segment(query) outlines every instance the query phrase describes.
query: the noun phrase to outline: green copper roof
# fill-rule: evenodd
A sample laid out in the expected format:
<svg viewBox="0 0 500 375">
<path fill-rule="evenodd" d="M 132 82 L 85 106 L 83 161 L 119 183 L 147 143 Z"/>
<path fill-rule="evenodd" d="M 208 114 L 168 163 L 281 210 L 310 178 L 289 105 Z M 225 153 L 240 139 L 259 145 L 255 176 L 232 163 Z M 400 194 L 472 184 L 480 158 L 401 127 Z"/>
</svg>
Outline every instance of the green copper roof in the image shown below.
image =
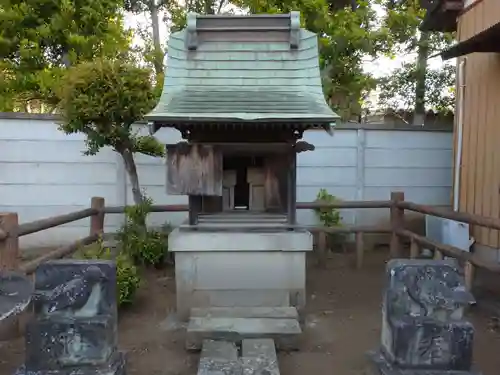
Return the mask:
<svg viewBox="0 0 500 375">
<path fill-rule="evenodd" d="M 276 121 L 318 123 L 331 123 L 339 117 L 327 105 L 323 94 L 319 69 L 317 35 L 298 27 L 298 14 L 287 15 L 233 16 L 202 16 L 190 15 L 187 28 L 170 36 L 168 47 L 168 59 L 163 91 L 159 102 L 155 109 L 146 116 L 146 120 L 167 123 L 178 122 L 219 121 L 223 122 Z"/>
</svg>

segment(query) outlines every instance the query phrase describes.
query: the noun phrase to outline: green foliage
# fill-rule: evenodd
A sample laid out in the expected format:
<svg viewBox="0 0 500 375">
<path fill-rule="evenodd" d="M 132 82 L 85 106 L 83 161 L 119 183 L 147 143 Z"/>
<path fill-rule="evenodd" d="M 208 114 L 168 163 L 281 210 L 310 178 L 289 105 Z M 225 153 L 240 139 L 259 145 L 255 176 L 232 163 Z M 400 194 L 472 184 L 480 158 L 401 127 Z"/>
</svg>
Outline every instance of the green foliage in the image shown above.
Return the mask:
<svg viewBox="0 0 500 375">
<path fill-rule="evenodd" d="M 170 229 L 167 225 L 161 230 L 148 229 L 146 224 L 147 216 L 151 211 L 152 199 L 145 197 L 141 204 L 127 207 L 125 212 L 126 218 L 126 222 L 117 233 L 117 239 L 123 252 L 127 254 L 138 264 L 149 266 L 158 266 L 164 262 L 168 249 L 168 236 Z"/>
<path fill-rule="evenodd" d="M 322 209 L 316 209 L 315 211 L 316 215 L 323 226 L 328 227 L 337 227 L 341 225 L 342 218 L 338 209 L 334 208 L 324 208 Z M 338 198 L 331 194 L 325 189 L 320 189 L 317 195 L 316 200 L 318 202 L 323 202 L 332 203 L 340 200 Z M 328 233 L 327 237 L 329 241 L 330 248 L 334 249 L 337 246 L 344 243 L 345 235 L 338 233 Z"/>
<path fill-rule="evenodd" d="M 156 141 L 152 136 L 139 136 L 132 131 L 132 124 L 140 119 L 153 108 L 156 101 L 151 83 L 151 76 L 149 71 L 119 60 L 98 59 L 91 62 L 85 62 L 70 68 L 63 82 L 62 99 L 60 106 L 63 119 L 61 130 L 68 134 L 80 132 L 87 135 L 87 154 L 94 155 L 104 146 L 110 146 L 121 155 L 125 152 L 137 152 L 159 157 L 164 154 L 163 146 Z"/>
<path fill-rule="evenodd" d="M 342 219 L 339 210 L 335 208 L 323 208 L 321 209 L 316 209 L 315 212 L 318 218 L 322 224 L 326 227 L 332 227 L 340 225 Z M 338 198 L 331 194 L 325 189 L 320 189 L 317 195 L 316 200 L 317 202 L 321 202 L 332 203 L 338 201 Z"/>
<path fill-rule="evenodd" d="M 416 86 L 418 77 L 416 65 L 416 62 L 409 62 L 392 72 L 390 76 L 382 78 L 379 82 L 380 94 L 380 104 L 385 108 L 414 110 L 416 101 Z M 446 65 L 440 68 L 428 68 L 426 72 L 425 83 L 425 101 L 427 109 L 431 109 L 437 112 L 446 112 L 453 111 L 455 100 L 455 73 L 456 69 L 454 65 Z"/>
<path fill-rule="evenodd" d="M 123 59 L 128 52 L 130 34 L 124 30 L 121 10 L 122 2 L 118 0 L 50 0 L 31 1 L 15 0 L 3 0 L 0 5 L 0 73 L 0 77 L 0 110 L 25 110 L 30 101 L 41 101 L 49 109 L 53 109 L 58 102 L 57 89 L 66 67 L 102 56 Z M 37 108 L 43 109 L 44 105 Z"/>
<path fill-rule="evenodd" d="M 76 133 L 82 133 L 86 134 L 87 155 L 95 155 L 103 146 L 109 146 L 121 155 L 131 183 L 134 200 L 136 204 L 141 203 L 142 199 L 136 166 L 133 155 L 137 152 L 153 156 L 164 156 L 164 147 L 151 135 L 139 135 L 137 131 L 133 131 L 132 125 L 139 120 L 152 109 L 156 102 L 155 93 L 152 86 L 150 71 L 136 66 L 129 62 L 120 60 L 97 59 L 91 62 L 85 62 L 70 68 L 67 73 L 63 82 L 60 107 L 63 121 L 59 128 L 67 134 Z"/>
<path fill-rule="evenodd" d="M 419 0 L 379 0 L 387 12 L 382 20 L 384 27 L 390 31 L 388 41 L 392 55 L 415 56 L 408 60 L 388 76 L 382 78 L 379 82 L 379 87 L 381 92 L 379 104 L 384 108 L 412 110 L 420 110 L 449 111 L 453 109 L 455 98 L 455 67 L 448 63 L 437 69 L 429 67 L 427 59 L 451 45 L 454 39 L 454 34 L 448 33 L 438 33 L 420 32 L 419 27 L 426 13 Z"/>
<path fill-rule="evenodd" d="M 96 259 L 113 260 L 116 262 L 117 276 L 118 302 L 120 306 L 126 305 L 132 302 L 136 292 L 140 285 L 141 281 L 137 267 L 134 264 L 131 259 L 126 253 L 120 252 L 114 258 L 112 251 L 104 245 L 102 238 L 81 250 L 81 257 L 84 259 Z"/>
</svg>

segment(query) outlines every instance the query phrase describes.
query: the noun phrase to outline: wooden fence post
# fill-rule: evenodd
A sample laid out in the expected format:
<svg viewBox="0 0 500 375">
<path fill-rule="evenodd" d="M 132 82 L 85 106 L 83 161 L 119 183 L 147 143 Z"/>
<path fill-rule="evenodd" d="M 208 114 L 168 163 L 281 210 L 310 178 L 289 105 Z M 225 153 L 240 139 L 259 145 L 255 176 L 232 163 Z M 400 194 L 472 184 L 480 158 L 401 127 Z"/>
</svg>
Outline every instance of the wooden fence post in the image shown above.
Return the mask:
<svg viewBox="0 0 500 375">
<path fill-rule="evenodd" d="M 401 238 L 397 234 L 398 230 L 404 229 L 404 209 L 399 208 L 397 205 L 398 202 L 404 201 L 404 192 L 391 192 L 391 197 L 392 205 L 390 210 L 391 216 L 391 226 L 392 232 L 390 244 L 390 252 L 391 258 L 396 258 L 401 256 L 402 248 L 402 242 Z"/>
<path fill-rule="evenodd" d="M 435 249 L 434 252 L 433 259 L 436 260 L 443 260 L 444 258 L 442 252 L 437 249 Z"/>
<path fill-rule="evenodd" d="M 356 267 L 357 269 L 361 269 L 363 264 L 364 250 L 364 239 L 363 232 L 356 232 L 355 236 L 356 242 Z"/>
<path fill-rule="evenodd" d="M 0 229 L 7 234 L 6 238 L 0 240 L 0 270 L 16 270 L 19 265 L 19 255 L 18 217 L 17 213 L 0 213 Z"/>
<path fill-rule="evenodd" d="M 317 257 L 318 265 L 320 267 L 326 267 L 327 255 L 327 233 L 322 230 L 318 232 Z"/>
<path fill-rule="evenodd" d="M 417 259 L 420 254 L 420 247 L 418 243 L 413 239 L 411 239 L 410 250 L 410 258 L 413 259 Z"/>
<path fill-rule="evenodd" d="M 91 208 L 94 209 L 99 210 L 99 213 L 90 217 L 90 235 L 96 235 L 94 234 L 101 235 L 104 231 L 104 219 L 105 215 L 104 211 L 105 205 L 105 199 L 101 197 L 91 197 Z"/>
<path fill-rule="evenodd" d="M 464 273 L 465 285 L 468 291 L 472 291 L 474 278 L 475 274 L 475 267 L 472 263 L 467 261 L 464 265 Z"/>
</svg>

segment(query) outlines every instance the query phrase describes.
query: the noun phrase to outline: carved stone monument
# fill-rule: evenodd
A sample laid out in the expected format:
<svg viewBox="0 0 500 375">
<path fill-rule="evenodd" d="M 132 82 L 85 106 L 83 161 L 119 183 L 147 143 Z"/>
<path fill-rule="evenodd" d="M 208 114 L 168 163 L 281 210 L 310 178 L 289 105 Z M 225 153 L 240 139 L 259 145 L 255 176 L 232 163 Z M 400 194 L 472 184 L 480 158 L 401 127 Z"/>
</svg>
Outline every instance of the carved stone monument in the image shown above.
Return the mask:
<svg viewBox="0 0 500 375">
<path fill-rule="evenodd" d="M 39 266 L 35 274 L 34 320 L 28 324 L 26 335 L 26 364 L 18 371 L 17 375 L 35 374 L 40 375 L 125 375 L 125 358 L 123 353 L 117 351 L 117 309 L 116 286 L 116 270 L 114 262 L 109 261 L 67 260 L 59 260 L 45 263 Z"/>
<path fill-rule="evenodd" d="M 451 260 L 438 261 L 430 260 L 391 260 L 387 266 L 387 284 L 383 299 L 381 346 L 380 350 L 370 354 L 381 375 L 458 375 L 479 374 L 472 369 L 474 327 L 463 316 L 465 306 L 474 303 L 474 297 L 466 290 L 464 279 L 455 261 Z"/>
<path fill-rule="evenodd" d="M 10 334 L 16 335 L 18 333 L 17 326 L 17 317 L 27 309 L 31 300 L 33 292 L 33 284 L 28 278 L 23 275 L 9 271 L 2 271 L 0 274 L 0 340 L 10 337 Z M 13 327 L 16 332 L 12 333 Z"/>
</svg>

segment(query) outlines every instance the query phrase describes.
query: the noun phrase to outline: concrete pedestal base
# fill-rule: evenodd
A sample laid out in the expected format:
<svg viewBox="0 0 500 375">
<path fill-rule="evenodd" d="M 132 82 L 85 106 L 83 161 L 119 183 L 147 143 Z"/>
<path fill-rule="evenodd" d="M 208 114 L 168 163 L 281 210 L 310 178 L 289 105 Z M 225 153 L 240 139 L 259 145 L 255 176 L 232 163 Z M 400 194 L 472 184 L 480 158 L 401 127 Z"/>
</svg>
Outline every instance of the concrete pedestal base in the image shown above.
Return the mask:
<svg viewBox="0 0 500 375">
<path fill-rule="evenodd" d="M 305 253 L 312 250 L 313 242 L 312 235 L 305 231 L 255 232 L 251 233 L 239 232 L 219 232 L 181 231 L 177 229 L 173 231 L 169 237 L 169 250 L 175 252 L 177 301 L 177 312 L 180 319 L 185 320 L 189 318 L 190 309 L 196 307 L 268 307 L 295 306 L 300 311 L 305 305 L 306 298 L 305 285 L 306 263 Z"/>
<path fill-rule="evenodd" d="M 435 369 L 409 368 L 401 368 L 389 362 L 385 357 L 379 350 L 375 352 L 371 352 L 368 354 L 374 365 L 376 369 L 378 374 L 383 375 L 481 375 L 481 373 L 475 370 L 467 371 L 444 370 L 442 369 L 437 370 Z"/>
</svg>

